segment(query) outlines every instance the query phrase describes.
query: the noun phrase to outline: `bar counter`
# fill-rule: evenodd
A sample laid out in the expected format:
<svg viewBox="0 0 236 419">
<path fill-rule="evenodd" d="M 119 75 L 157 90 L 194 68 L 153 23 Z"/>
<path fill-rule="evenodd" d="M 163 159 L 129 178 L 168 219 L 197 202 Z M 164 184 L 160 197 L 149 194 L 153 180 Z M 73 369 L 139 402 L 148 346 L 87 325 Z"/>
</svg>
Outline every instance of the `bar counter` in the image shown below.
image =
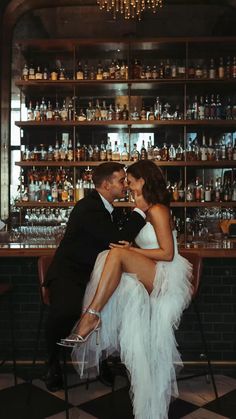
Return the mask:
<svg viewBox="0 0 236 419">
<path fill-rule="evenodd" d="M 180 253 L 182 249 L 183 250 L 191 252 L 195 252 L 199 254 L 204 258 L 232 258 L 236 257 L 236 239 L 226 239 L 219 242 L 194 242 L 181 244 L 179 247 Z M 45 255 L 51 254 L 56 250 L 56 245 L 52 244 L 50 245 L 40 244 L 10 243 L 0 243 L 0 257 L 39 257 Z"/>
</svg>

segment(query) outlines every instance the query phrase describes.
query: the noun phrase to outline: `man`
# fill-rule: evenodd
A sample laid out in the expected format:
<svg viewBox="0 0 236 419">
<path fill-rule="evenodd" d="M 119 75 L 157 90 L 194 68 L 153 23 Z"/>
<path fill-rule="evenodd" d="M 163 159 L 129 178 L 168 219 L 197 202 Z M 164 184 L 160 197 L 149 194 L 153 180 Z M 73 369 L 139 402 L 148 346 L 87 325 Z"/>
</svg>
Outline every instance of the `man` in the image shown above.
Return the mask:
<svg viewBox="0 0 236 419">
<path fill-rule="evenodd" d="M 128 220 L 121 230 L 117 226 L 113 221 L 112 213 L 113 209 L 112 203 L 115 199 L 124 197 L 126 193 L 126 184 L 124 166 L 114 162 L 109 162 L 98 165 L 94 172 L 93 179 L 96 189 L 76 204 L 70 216 L 64 237 L 60 243 L 48 272 L 45 283 L 50 289 L 50 296 L 51 302 L 49 315 L 46 325 L 46 338 L 48 353 L 48 371 L 45 378 L 46 387 L 51 391 L 57 391 L 62 385 L 62 379 L 58 357 L 59 348 L 56 343 L 62 338 L 67 336 L 76 320 L 80 317 L 84 292 L 97 257 L 100 252 L 109 248 L 109 244 L 121 240 L 133 241 L 145 223 L 145 209 L 140 203 L 140 208 L 135 208 Z"/>
</svg>

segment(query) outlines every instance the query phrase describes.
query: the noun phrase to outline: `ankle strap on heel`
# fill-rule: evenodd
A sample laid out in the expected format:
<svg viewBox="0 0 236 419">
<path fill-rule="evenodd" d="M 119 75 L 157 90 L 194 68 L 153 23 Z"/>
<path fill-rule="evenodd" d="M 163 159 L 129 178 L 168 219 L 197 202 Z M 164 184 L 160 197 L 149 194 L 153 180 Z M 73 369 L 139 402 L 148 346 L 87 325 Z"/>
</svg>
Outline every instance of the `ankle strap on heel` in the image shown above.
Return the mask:
<svg viewBox="0 0 236 419">
<path fill-rule="evenodd" d="M 88 313 L 95 315 L 100 319 L 101 315 L 100 312 L 97 311 L 91 308 L 89 308 L 85 311 Z"/>
</svg>

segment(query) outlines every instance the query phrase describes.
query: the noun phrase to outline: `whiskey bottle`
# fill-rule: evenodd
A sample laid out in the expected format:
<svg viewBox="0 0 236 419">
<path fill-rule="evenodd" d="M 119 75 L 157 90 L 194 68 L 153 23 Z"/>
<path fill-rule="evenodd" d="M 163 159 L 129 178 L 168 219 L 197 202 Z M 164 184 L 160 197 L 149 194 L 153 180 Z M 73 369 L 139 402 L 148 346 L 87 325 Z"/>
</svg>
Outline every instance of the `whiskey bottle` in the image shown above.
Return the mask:
<svg viewBox="0 0 236 419">
<path fill-rule="evenodd" d="M 210 107 L 208 99 L 208 96 L 205 97 L 204 110 L 204 119 L 209 119 L 210 117 Z"/>
<path fill-rule="evenodd" d="M 142 160 L 146 160 L 147 158 L 147 151 L 145 147 L 145 142 L 143 139 L 142 144 L 142 146 L 140 152 L 140 159 Z"/>
<path fill-rule="evenodd" d="M 74 159 L 74 153 L 73 148 L 72 141 L 70 138 L 68 144 L 67 156 L 67 160 L 69 161 L 73 161 Z"/>
<path fill-rule="evenodd" d="M 137 149 L 137 144 L 134 144 L 133 148 L 131 152 L 130 160 L 135 162 L 139 160 L 140 158 L 140 154 L 138 150 Z"/>
<path fill-rule="evenodd" d="M 220 96 L 221 95 L 217 94 L 216 101 L 216 119 L 222 119 L 222 105 L 221 103 Z"/>
<path fill-rule="evenodd" d="M 56 140 L 55 147 L 53 153 L 53 160 L 58 161 L 60 158 L 59 148 L 59 144 L 58 140 Z"/>
<path fill-rule="evenodd" d="M 212 57 L 210 60 L 209 75 L 209 79 L 215 79 L 216 77 L 216 70 L 214 60 Z"/>
<path fill-rule="evenodd" d="M 223 57 L 220 57 L 219 61 L 218 72 L 218 77 L 219 79 L 223 79 L 225 77 L 225 73 L 224 62 Z"/>
<path fill-rule="evenodd" d="M 101 120 L 106 121 L 108 118 L 107 119 L 108 113 L 105 100 L 103 100 L 101 108 Z"/>
<path fill-rule="evenodd" d="M 184 151 L 182 146 L 181 143 L 179 143 L 176 149 L 176 160 L 178 161 L 182 161 L 184 156 Z"/>
<path fill-rule="evenodd" d="M 204 107 L 204 100 L 203 96 L 200 96 L 200 98 L 198 108 L 198 119 L 203 120 L 205 116 Z"/>
<path fill-rule="evenodd" d="M 127 145 L 128 144 L 124 143 L 123 149 L 121 153 L 121 161 L 128 161 L 129 159 L 129 154 L 127 149 Z"/>
<path fill-rule="evenodd" d="M 128 105 L 124 104 L 123 109 L 121 113 L 121 119 L 124 120 L 128 120 L 129 118 L 129 112 L 127 108 L 127 106 Z"/>
<path fill-rule="evenodd" d="M 32 106 L 32 102 L 30 100 L 29 105 L 27 111 L 27 120 L 29 121 L 33 121 L 35 118 L 34 110 Z"/>
<path fill-rule="evenodd" d="M 206 144 L 206 141 L 205 136 L 203 133 L 202 140 L 202 146 L 200 147 L 200 151 L 201 161 L 207 161 L 208 157 L 208 148 Z"/>
<path fill-rule="evenodd" d="M 231 76 L 234 80 L 236 77 L 236 56 L 234 56 L 233 59 L 231 71 Z"/>
<path fill-rule="evenodd" d="M 214 161 L 215 159 L 215 152 L 214 148 L 212 144 L 212 137 L 209 137 L 209 143 L 207 151 L 207 159 L 210 161 Z"/>
<path fill-rule="evenodd" d="M 171 143 L 168 151 L 169 156 L 169 160 L 172 161 L 176 160 L 176 150 L 173 144 L 174 143 Z"/>
<path fill-rule="evenodd" d="M 81 161 L 81 146 L 79 140 L 77 142 L 75 155 L 76 159 L 76 161 Z"/>
<path fill-rule="evenodd" d="M 84 78 L 84 73 L 81 62 L 79 60 L 77 69 L 76 74 L 76 80 L 83 80 Z"/>
<path fill-rule="evenodd" d="M 102 161 L 106 161 L 107 159 L 107 154 L 105 145 L 102 141 L 100 148 L 100 153 L 99 160 Z"/>
<path fill-rule="evenodd" d="M 53 113 L 52 106 L 50 101 L 48 101 L 48 103 L 46 113 L 46 120 L 51 121 L 49 120 L 53 120 Z"/>
<path fill-rule="evenodd" d="M 114 149 L 112 151 L 112 161 L 120 161 L 120 152 L 119 147 L 117 143 L 117 141 L 115 141 L 114 145 Z"/>
<path fill-rule="evenodd" d="M 40 66 L 37 66 L 37 68 L 35 74 L 35 80 L 42 80 L 43 78 L 43 74 L 41 70 Z"/>
<path fill-rule="evenodd" d="M 151 140 L 151 136 L 149 136 L 149 138 L 147 148 L 147 158 L 148 160 L 152 160 L 153 158 L 153 148 Z"/>
<path fill-rule="evenodd" d="M 107 161 L 112 161 L 112 145 L 110 139 L 110 137 L 108 137 L 107 140 L 106 151 Z"/>
<path fill-rule="evenodd" d="M 166 161 L 167 161 L 169 156 L 167 144 L 164 142 L 162 147 L 161 150 L 161 160 Z"/>
<path fill-rule="evenodd" d="M 227 79 L 231 78 L 231 63 L 230 56 L 228 56 L 226 61 L 225 76 Z"/>
</svg>

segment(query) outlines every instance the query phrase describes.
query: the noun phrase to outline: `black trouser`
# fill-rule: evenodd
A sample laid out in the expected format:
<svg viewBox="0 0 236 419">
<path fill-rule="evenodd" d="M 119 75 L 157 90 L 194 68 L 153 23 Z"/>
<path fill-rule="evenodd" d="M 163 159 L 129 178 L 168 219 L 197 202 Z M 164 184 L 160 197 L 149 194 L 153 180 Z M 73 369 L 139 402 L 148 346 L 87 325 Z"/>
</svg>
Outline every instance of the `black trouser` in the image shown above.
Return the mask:
<svg viewBox="0 0 236 419">
<path fill-rule="evenodd" d="M 69 334 L 74 324 L 79 318 L 81 314 L 82 304 L 86 286 L 82 284 L 69 279 L 58 278 L 50 283 L 50 303 L 49 313 L 45 327 L 45 333 L 48 355 L 48 359 L 49 365 L 53 364 L 58 359 L 58 355 L 60 348 L 56 343 Z"/>
</svg>

